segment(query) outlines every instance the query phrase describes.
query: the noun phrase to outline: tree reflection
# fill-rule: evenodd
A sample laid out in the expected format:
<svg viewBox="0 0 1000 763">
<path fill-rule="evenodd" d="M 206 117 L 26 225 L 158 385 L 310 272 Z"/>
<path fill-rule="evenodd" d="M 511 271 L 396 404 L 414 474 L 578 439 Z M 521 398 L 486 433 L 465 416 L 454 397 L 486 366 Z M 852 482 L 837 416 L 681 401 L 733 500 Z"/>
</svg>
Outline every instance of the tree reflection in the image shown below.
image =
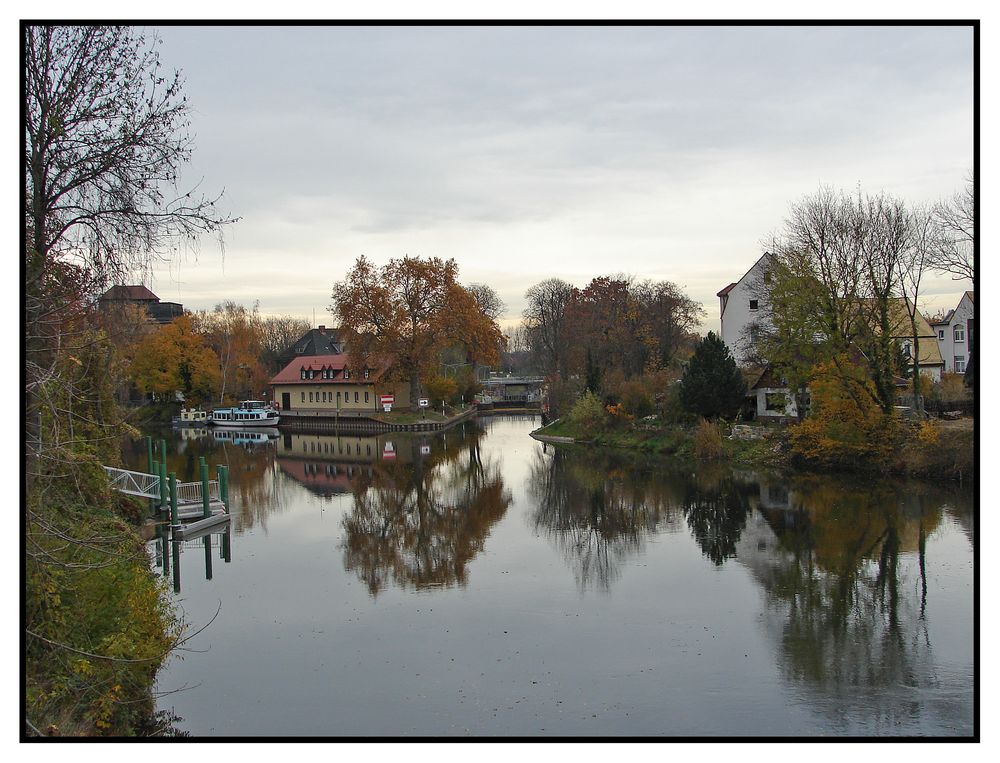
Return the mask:
<svg viewBox="0 0 1000 763">
<path fill-rule="evenodd" d="M 399 441 L 400 460 L 380 463 L 353 481 L 353 507 L 343 521 L 345 536 L 343 543 L 345 569 L 355 571 L 374 597 L 391 582 L 404 587 L 425 588 L 466 584 L 468 563 L 482 550 L 493 525 L 501 519 L 512 500 L 497 463 L 483 459 L 479 446 L 481 431 L 469 427 L 435 441 L 433 448 L 417 437 Z"/>
<path fill-rule="evenodd" d="M 936 674 L 926 619 L 927 581 L 926 540 L 942 520 L 942 498 L 924 486 L 850 485 L 832 478 L 808 477 L 788 482 L 789 505 L 785 508 L 760 507 L 778 547 L 765 556 L 745 547 L 739 550 L 740 560 L 751 568 L 767 593 L 770 613 L 769 630 L 779 642 L 779 664 L 786 679 L 806 686 L 823 696 L 822 708 L 832 708 L 837 723 L 845 727 L 859 718 L 874 731 L 891 730 L 895 724 L 918 718 L 923 706 L 912 698 L 914 688 L 943 687 L 942 679 Z M 955 724 L 966 725 L 970 719 L 955 717 Z M 948 708 L 962 707 L 961 703 L 947 703 Z"/>
<path fill-rule="evenodd" d="M 619 576 L 622 563 L 630 556 L 641 552 L 646 536 L 678 522 L 674 508 L 679 503 L 678 484 L 665 478 L 635 459 L 622 459 L 607 454 L 547 449 L 537 452 L 530 471 L 528 488 L 536 505 L 532 519 L 535 530 L 544 532 L 570 564 L 580 589 L 591 587 L 606 591 Z"/>
<path fill-rule="evenodd" d="M 719 464 L 699 466 L 699 472 L 687 483 L 683 500 L 683 513 L 692 534 L 704 554 L 716 565 L 722 565 L 725 560 L 736 556 L 736 549 L 751 510 L 750 496 L 757 492 L 757 486 L 739 481 L 726 466 Z"/>
</svg>

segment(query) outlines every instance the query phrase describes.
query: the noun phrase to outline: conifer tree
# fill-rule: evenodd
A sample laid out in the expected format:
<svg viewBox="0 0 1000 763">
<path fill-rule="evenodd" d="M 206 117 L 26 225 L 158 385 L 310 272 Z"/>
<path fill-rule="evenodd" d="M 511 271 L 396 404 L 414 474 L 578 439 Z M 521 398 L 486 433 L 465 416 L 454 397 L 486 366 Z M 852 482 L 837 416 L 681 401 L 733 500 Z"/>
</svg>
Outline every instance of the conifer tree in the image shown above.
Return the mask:
<svg viewBox="0 0 1000 763">
<path fill-rule="evenodd" d="M 686 410 L 708 419 L 734 417 L 741 407 L 746 390 L 746 384 L 729 350 L 718 336 L 711 331 L 696 348 L 683 377 L 680 390 L 680 400 Z"/>
</svg>

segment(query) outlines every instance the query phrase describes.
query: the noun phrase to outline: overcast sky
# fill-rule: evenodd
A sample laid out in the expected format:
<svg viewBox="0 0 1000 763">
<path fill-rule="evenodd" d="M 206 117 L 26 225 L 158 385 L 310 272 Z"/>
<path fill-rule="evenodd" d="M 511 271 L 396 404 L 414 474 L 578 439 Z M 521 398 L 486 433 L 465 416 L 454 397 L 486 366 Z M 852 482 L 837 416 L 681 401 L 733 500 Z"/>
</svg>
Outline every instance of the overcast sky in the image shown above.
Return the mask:
<svg viewBox="0 0 1000 763">
<path fill-rule="evenodd" d="M 265 314 L 292 314 L 322 325 L 335 322 L 327 310 L 333 285 L 363 253 L 378 264 L 403 255 L 457 259 L 462 283 L 490 283 L 508 305 L 507 320 L 519 319 L 526 289 L 544 278 L 560 277 L 582 287 L 594 276 L 618 273 L 678 283 L 708 311 L 704 329 L 719 330 L 717 291 L 741 276 L 760 254 L 763 239 L 780 227 L 790 203 L 826 184 L 847 189 L 884 190 L 915 202 L 931 202 L 959 190 L 973 162 L 972 30 L 965 27 L 159 27 L 162 60 L 184 74 L 197 147 L 184 178 L 210 192 L 225 189 L 226 208 L 243 219 L 226 233 L 225 256 L 210 239 L 198 251 L 154 269 L 151 287 L 162 299 L 204 310 L 225 299 L 259 304 Z M 968 283 L 936 278 L 927 283 L 926 310 L 954 307 Z"/>
</svg>

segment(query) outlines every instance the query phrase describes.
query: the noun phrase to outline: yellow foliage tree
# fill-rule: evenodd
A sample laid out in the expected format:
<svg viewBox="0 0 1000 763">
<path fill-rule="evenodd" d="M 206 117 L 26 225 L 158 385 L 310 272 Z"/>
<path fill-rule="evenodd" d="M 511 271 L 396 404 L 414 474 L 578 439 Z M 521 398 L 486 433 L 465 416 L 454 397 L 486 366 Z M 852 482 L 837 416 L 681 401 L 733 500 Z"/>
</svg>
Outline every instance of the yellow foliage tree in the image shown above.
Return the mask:
<svg viewBox="0 0 1000 763">
<path fill-rule="evenodd" d="M 811 413 L 806 420 L 792 428 L 791 435 L 793 453 L 805 460 L 824 467 L 854 466 L 865 463 L 873 465 L 884 463 L 893 451 L 897 431 L 896 422 L 892 415 L 884 413 L 875 400 L 873 383 L 862 368 L 841 357 L 839 364 L 829 363 L 817 365 L 811 384 Z"/>
<path fill-rule="evenodd" d="M 219 360 L 215 353 L 207 344 L 204 337 L 194 330 L 190 316 L 185 314 L 164 326 L 141 342 L 136 350 L 131 369 L 132 377 L 138 388 L 143 392 L 163 396 L 179 391 L 183 393 L 186 401 L 195 404 L 210 400 L 220 383 Z"/>
</svg>

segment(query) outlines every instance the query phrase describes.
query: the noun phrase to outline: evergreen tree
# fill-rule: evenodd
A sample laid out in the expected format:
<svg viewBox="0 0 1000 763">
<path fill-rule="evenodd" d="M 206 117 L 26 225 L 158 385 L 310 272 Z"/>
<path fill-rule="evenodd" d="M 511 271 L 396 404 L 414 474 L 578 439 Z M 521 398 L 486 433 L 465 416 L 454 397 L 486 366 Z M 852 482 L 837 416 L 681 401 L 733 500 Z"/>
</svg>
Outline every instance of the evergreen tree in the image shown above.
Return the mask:
<svg viewBox="0 0 1000 763">
<path fill-rule="evenodd" d="M 708 419 L 734 417 L 741 407 L 746 390 L 746 384 L 728 348 L 712 331 L 696 348 L 683 377 L 680 390 L 680 400 L 685 409 Z"/>
</svg>

